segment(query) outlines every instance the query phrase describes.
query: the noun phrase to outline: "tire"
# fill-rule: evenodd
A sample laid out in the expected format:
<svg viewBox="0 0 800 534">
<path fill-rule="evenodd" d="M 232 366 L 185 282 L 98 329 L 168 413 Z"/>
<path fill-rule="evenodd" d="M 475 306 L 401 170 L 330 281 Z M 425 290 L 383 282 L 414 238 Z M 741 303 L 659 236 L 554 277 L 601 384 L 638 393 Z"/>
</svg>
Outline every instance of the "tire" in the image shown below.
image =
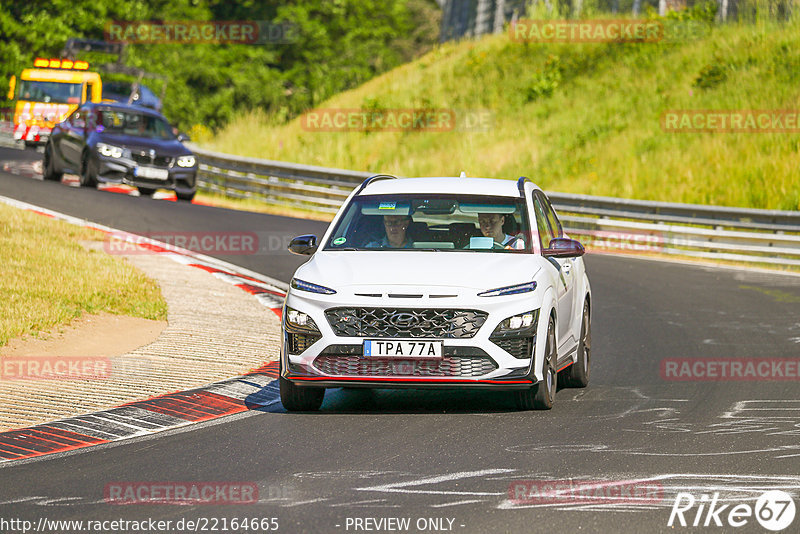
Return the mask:
<svg viewBox="0 0 800 534">
<path fill-rule="evenodd" d="M 577 357 L 577 361 L 571 365 L 561 373 L 562 382 L 565 387 L 578 388 L 583 388 L 588 385 L 590 376 L 591 354 L 591 325 L 588 299 L 584 304 L 580 337 Z"/>
<path fill-rule="evenodd" d="M 186 201 L 190 202 L 192 201 L 194 197 L 196 192 L 194 191 L 190 193 L 179 193 L 177 192 L 175 193 L 178 200 Z"/>
<path fill-rule="evenodd" d="M 557 378 L 558 374 L 556 368 L 557 355 L 555 337 L 555 323 L 551 316 L 548 324 L 547 339 L 545 350 L 544 373 L 543 380 L 539 382 L 529 389 L 515 392 L 515 401 L 518 409 L 523 410 L 548 410 L 552 408 L 554 403 L 557 386 Z"/>
<path fill-rule="evenodd" d="M 81 159 L 81 170 L 79 183 L 81 187 L 96 187 L 97 183 L 96 168 L 90 157 L 88 152 L 84 152 Z"/>
<path fill-rule="evenodd" d="M 140 194 L 140 196 L 151 196 L 158 190 L 155 188 L 149 188 L 138 186 L 137 187 L 137 188 Z"/>
<path fill-rule="evenodd" d="M 279 382 L 281 402 L 286 410 L 291 412 L 300 411 L 316 411 L 320 409 L 324 398 L 325 388 L 311 387 L 298 387 L 283 377 L 279 377 Z"/>
<path fill-rule="evenodd" d="M 53 160 L 53 152 L 52 144 L 48 143 L 45 147 L 43 162 L 43 176 L 44 180 L 55 181 L 62 181 L 63 173 L 55 171 L 55 164 Z"/>
</svg>

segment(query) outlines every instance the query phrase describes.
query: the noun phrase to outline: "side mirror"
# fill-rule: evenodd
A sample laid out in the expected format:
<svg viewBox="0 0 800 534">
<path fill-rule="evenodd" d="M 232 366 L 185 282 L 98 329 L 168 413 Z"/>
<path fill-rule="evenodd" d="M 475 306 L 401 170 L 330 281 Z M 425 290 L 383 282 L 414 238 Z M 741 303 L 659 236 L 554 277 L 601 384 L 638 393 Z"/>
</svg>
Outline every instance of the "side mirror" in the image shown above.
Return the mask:
<svg viewBox="0 0 800 534">
<path fill-rule="evenodd" d="M 582 256 L 585 252 L 583 245 L 579 241 L 567 238 L 555 238 L 550 241 L 550 247 L 542 251 L 544 257 L 559 257 L 561 258 L 576 257 Z"/>
<path fill-rule="evenodd" d="M 176 139 L 180 142 L 186 142 L 191 141 L 190 137 L 185 133 L 181 132 L 179 134 L 178 132 Z"/>
<path fill-rule="evenodd" d="M 288 247 L 288 249 L 291 253 L 301 255 L 312 255 L 318 248 L 316 235 L 302 235 L 292 239 Z"/>
</svg>

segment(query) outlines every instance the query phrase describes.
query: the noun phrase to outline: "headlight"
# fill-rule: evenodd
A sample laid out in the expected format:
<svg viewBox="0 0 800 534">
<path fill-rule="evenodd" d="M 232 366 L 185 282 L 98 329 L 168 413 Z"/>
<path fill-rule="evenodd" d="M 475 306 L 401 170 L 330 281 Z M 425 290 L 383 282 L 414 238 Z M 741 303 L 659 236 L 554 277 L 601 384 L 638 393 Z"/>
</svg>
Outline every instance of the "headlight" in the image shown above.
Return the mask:
<svg viewBox="0 0 800 534">
<path fill-rule="evenodd" d="M 191 155 L 186 155 L 178 157 L 177 162 L 177 166 L 185 168 L 192 167 L 196 164 L 196 160 L 195 156 Z"/>
<path fill-rule="evenodd" d="M 535 332 L 538 320 L 539 309 L 506 318 L 496 327 L 492 335 L 493 336 L 511 333 L 523 333 L 528 330 Z"/>
<path fill-rule="evenodd" d="M 478 296 L 487 297 L 500 296 L 525 293 L 534 291 L 538 284 L 534 281 L 531 282 L 498 288 L 478 293 Z"/>
<path fill-rule="evenodd" d="M 285 318 L 286 326 L 292 330 L 298 330 L 304 332 L 315 333 L 319 333 L 319 330 L 313 319 L 307 314 L 288 307 L 286 309 Z"/>
<path fill-rule="evenodd" d="M 337 292 L 335 290 L 319 285 L 307 282 L 294 278 L 293 278 L 291 282 L 291 286 L 292 288 L 304 291 L 321 294 L 334 294 Z"/>
<path fill-rule="evenodd" d="M 119 147 L 102 143 L 97 143 L 97 150 L 100 155 L 107 157 L 120 158 L 123 154 L 123 149 Z"/>
</svg>

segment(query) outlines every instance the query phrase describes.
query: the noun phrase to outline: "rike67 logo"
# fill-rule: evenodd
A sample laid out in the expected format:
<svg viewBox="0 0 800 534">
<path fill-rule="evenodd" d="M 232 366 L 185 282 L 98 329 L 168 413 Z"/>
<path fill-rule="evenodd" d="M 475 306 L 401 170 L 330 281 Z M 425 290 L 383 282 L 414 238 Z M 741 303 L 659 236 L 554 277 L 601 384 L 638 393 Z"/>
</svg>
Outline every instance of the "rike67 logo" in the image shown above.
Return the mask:
<svg viewBox="0 0 800 534">
<path fill-rule="evenodd" d="M 747 503 L 730 504 L 719 505 L 719 493 L 715 492 L 712 497 L 703 493 L 699 499 L 687 492 L 680 492 L 676 496 L 667 525 L 673 528 L 677 525 L 694 527 L 703 526 L 732 527 L 737 528 L 751 523 L 753 519 L 765 529 L 776 532 L 784 530 L 793 523 L 796 512 L 795 504 L 790 494 L 779 490 L 771 490 L 763 493 L 756 501 L 754 506 Z"/>
</svg>

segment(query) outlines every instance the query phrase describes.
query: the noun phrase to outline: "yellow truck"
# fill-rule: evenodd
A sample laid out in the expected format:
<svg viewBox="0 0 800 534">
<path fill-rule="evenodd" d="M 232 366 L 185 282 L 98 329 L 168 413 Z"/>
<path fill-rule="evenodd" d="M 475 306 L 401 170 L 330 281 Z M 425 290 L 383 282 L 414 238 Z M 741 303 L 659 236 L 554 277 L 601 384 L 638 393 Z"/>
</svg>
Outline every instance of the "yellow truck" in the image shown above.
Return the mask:
<svg viewBox="0 0 800 534">
<path fill-rule="evenodd" d="M 34 67 L 22 70 L 18 83 L 15 76 L 11 77 L 8 99 L 13 101 L 13 135 L 15 140 L 24 141 L 27 146 L 43 145 L 47 140 L 54 125 L 62 121 L 82 104 L 88 101 L 100 102 L 102 98 L 102 82 L 99 74 L 88 70 L 89 66 L 87 62 L 67 59 L 55 59 L 37 58 L 34 62 Z"/>
</svg>

